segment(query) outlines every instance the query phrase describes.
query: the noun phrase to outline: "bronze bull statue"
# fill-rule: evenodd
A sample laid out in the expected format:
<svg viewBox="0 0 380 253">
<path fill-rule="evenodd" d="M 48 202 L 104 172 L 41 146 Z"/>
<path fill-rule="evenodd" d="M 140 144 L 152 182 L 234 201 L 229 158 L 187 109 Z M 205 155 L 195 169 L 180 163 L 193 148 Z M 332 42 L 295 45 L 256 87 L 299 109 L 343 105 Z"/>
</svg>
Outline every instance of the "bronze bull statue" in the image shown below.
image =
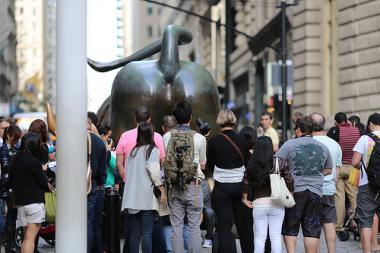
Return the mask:
<svg viewBox="0 0 380 253">
<path fill-rule="evenodd" d="M 134 118 L 134 112 L 137 107 L 143 105 L 147 106 L 152 112 L 152 123 L 155 127 L 156 131 L 161 132 L 162 119 L 164 115 L 171 114 L 173 106 L 177 101 L 187 100 L 192 104 L 193 110 L 193 124 L 195 124 L 195 119 L 200 118 L 212 125 L 215 125 L 215 121 L 220 108 L 219 96 L 215 82 L 208 70 L 204 67 L 196 63 L 183 61 L 179 61 L 179 54 L 178 45 L 187 44 L 192 41 L 192 34 L 184 28 L 175 25 L 167 26 L 163 36 L 163 39 L 155 42 L 128 57 L 107 63 L 100 63 L 88 59 L 88 64 L 96 71 L 103 72 L 115 69 L 119 67 L 123 67 L 118 73 L 114 80 L 111 95 L 105 101 L 98 111 L 99 122 L 101 125 L 108 124 L 112 127 L 115 142 L 119 139 L 122 132 L 135 127 Z M 161 51 L 160 60 L 142 60 Z M 195 129 L 195 125 L 191 126 Z"/>
</svg>

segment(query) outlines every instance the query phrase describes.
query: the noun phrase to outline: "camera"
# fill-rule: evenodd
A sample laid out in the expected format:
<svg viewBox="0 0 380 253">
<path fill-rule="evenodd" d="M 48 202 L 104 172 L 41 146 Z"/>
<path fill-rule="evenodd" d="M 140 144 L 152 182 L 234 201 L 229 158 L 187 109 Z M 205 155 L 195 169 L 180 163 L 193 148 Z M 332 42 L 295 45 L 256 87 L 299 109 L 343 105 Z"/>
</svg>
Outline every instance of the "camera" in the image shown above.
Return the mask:
<svg viewBox="0 0 380 253">
<path fill-rule="evenodd" d="M 210 125 L 206 122 L 205 122 L 200 118 L 199 117 L 196 121 L 196 123 L 199 129 L 199 133 L 200 133 L 204 136 L 206 136 L 211 130 L 211 129 Z"/>
<path fill-rule="evenodd" d="M 185 181 L 184 183 L 183 168 L 183 158 L 184 154 L 189 147 L 190 149 L 190 145 L 178 145 L 180 146 L 176 146 L 175 150 L 176 154 L 177 174 L 177 183 L 176 181 L 177 188 L 181 190 L 184 189 Z"/>
</svg>

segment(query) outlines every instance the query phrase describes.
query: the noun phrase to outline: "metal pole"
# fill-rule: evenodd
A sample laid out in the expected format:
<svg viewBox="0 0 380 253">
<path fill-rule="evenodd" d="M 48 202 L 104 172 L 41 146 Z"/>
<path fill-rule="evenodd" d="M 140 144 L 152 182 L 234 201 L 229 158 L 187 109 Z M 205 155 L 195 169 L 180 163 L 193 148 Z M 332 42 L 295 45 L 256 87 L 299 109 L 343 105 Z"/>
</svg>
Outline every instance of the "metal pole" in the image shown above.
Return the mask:
<svg viewBox="0 0 380 253">
<path fill-rule="evenodd" d="M 229 68 L 230 57 L 232 42 L 232 37 L 231 30 L 229 29 L 225 29 L 225 81 L 225 91 L 224 98 L 225 96 L 226 105 L 227 105 L 230 99 L 230 66 Z M 231 0 L 225 0 L 226 16 L 226 26 L 228 27 L 232 27 L 232 23 Z"/>
<path fill-rule="evenodd" d="M 287 42 L 286 13 L 286 9 L 287 5 L 285 1 L 286 0 L 282 0 L 281 3 L 281 13 L 282 11 L 281 20 L 282 27 L 281 32 L 281 64 L 282 62 L 281 68 L 281 72 L 282 94 L 282 129 L 283 135 L 282 135 L 284 143 L 287 139 L 287 62 L 286 64 L 287 58 Z"/>
<path fill-rule="evenodd" d="M 57 204 L 56 227 L 56 253 L 87 252 L 87 207 L 86 184 L 87 151 L 86 122 L 87 101 L 86 52 L 87 19 L 86 14 L 86 1 L 70 0 L 57 0 L 57 7 L 57 120 Z"/>
</svg>

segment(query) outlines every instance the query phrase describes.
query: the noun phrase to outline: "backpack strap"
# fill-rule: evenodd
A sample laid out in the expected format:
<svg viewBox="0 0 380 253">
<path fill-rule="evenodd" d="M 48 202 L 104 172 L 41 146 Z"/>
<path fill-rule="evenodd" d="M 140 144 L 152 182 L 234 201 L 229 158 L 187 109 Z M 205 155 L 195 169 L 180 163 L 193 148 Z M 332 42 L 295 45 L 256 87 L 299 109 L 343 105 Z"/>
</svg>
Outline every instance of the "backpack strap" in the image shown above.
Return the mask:
<svg viewBox="0 0 380 253">
<path fill-rule="evenodd" d="M 368 134 L 367 136 L 372 139 L 375 143 L 380 143 L 380 138 L 376 135 L 372 133 Z"/>
<path fill-rule="evenodd" d="M 380 138 L 376 135 L 372 133 L 366 135 L 375 142 L 375 144 L 376 146 L 376 143 L 380 143 Z M 365 163 L 364 162 L 363 157 L 362 155 L 361 161 L 360 161 L 364 170 L 367 170 L 367 167 Z M 361 170 L 361 177 L 363 177 L 363 173 Z"/>
<path fill-rule="evenodd" d="M 244 157 L 241 150 L 240 149 L 231 139 L 231 138 L 227 136 L 228 135 L 222 133 L 221 135 L 233 146 L 238 153 L 241 158 L 243 162 L 244 165 L 244 161 L 245 163 Z"/>
</svg>

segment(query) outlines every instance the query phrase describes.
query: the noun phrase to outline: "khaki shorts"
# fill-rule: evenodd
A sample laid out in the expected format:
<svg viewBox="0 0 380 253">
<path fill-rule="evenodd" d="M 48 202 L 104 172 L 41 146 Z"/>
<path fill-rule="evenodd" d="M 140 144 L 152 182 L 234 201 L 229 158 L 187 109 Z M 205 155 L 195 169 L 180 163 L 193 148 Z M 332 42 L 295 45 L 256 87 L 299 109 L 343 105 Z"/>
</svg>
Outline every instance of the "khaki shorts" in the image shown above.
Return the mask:
<svg viewBox="0 0 380 253">
<path fill-rule="evenodd" d="M 45 221 L 45 207 L 43 203 L 33 203 L 35 204 L 31 204 L 23 206 L 17 206 L 18 215 L 18 219 L 23 227 L 27 226 L 27 224 L 39 224 Z"/>
</svg>

